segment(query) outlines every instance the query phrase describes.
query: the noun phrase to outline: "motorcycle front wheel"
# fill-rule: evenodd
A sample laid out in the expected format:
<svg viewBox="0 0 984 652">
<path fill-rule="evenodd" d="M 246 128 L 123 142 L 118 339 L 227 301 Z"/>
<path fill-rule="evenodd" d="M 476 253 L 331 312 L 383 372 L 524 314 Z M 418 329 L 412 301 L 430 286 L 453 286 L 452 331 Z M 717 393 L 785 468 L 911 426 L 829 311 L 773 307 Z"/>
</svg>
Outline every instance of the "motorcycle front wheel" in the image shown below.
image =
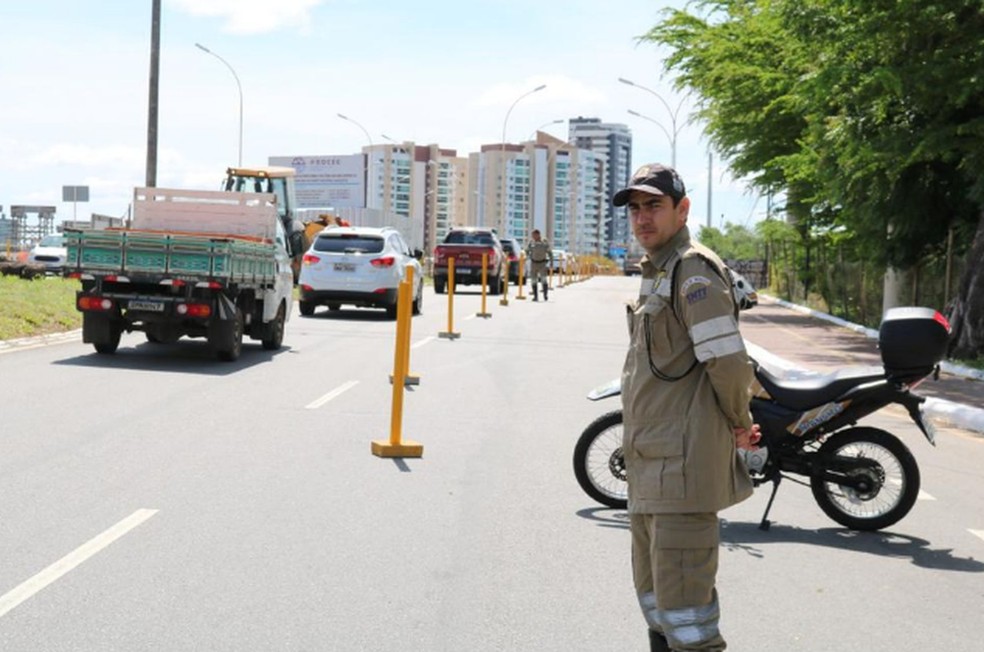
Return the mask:
<svg viewBox="0 0 984 652">
<path fill-rule="evenodd" d="M 576 444 L 573 457 L 574 474 L 581 488 L 593 499 L 606 506 L 623 509 L 627 507 L 627 485 L 624 458 L 622 452 L 622 411 L 614 411 L 598 417 L 583 431 Z"/>
<path fill-rule="evenodd" d="M 848 464 L 849 469 L 851 462 L 862 462 L 847 473 L 862 484 L 856 487 L 844 486 L 817 476 L 811 477 L 811 487 L 816 502 L 825 513 L 836 522 L 850 529 L 868 531 L 879 530 L 897 523 L 910 511 L 918 495 L 920 484 L 920 475 L 917 463 L 908 448 L 894 435 L 876 428 L 858 427 L 835 433 L 821 445 L 817 456 Z"/>
</svg>

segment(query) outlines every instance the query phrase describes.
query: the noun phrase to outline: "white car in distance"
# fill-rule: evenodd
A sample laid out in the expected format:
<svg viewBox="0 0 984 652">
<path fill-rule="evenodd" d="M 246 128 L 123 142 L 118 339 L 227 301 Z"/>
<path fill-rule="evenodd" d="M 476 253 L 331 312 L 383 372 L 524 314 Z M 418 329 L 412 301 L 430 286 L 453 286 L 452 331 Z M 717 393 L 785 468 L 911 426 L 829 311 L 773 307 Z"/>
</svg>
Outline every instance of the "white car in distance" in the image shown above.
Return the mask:
<svg viewBox="0 0 984 652">
<path fill-rule="evenodd" d="M 338 311 L 342 305 L 384 308 L 391 319 L 396 316 L 399 283 L 404 279 L 408 264 L 414 268 L 413 307 L 412 314 L 421 314 L 423 280 L 420 262 L 421 250 L 411 250 L 399 232 L 392 227 L 329 227 L 319 233 L 303 257 L 299 279 L 299 308 L 302 316 L 312 316 L 318 306 L 325 305 L 331 311 Z"/>
<path fill-rule="evenodd" d="M 43 265 L 46 272 L 61 274 L 67 258 L 67 249 L 65 243 L 65 236 L 60 233 L 44 235 L 39 243 L 31 249 L 28 258 L 28 263 L 36 265 Z"/>
</svg>

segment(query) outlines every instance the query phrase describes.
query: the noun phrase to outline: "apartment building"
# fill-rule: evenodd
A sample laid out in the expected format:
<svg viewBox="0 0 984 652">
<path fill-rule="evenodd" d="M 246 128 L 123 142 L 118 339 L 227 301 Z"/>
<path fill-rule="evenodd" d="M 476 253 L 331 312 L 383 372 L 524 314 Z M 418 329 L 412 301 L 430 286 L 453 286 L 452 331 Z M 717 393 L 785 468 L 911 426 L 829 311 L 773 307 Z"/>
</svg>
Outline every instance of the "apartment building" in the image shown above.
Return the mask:
<svg viewBox="0 0 984 652">
<path fill-rule="evenodd" d="M 624 208 L 615 208 L 610 201 L 611 194 L 617 189 L 626 186 L 631 176 L 632 144 L 632 135 L 626 124 L 605 123 L 599 118 L 578 117 L 569 119 L 569 142 L 580 149 L 594 152 L 605 159 L 607 165 L 603 180 L 604 187 L 602 191 L 608 199 L 603 202 L 604 215 L 604 239 L 607 245 L 606 251 L 612 247 L 625 247 L 632 239 L 627 215 Z"/>
</svg>

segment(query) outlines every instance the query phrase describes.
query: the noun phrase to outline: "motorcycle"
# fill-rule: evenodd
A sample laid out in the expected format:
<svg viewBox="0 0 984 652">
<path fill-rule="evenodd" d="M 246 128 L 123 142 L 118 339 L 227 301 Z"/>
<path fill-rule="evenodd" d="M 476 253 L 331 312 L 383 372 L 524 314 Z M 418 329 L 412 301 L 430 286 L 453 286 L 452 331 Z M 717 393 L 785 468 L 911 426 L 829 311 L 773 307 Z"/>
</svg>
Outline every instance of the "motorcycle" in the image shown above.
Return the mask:
<svg viewBox="0 0 984 652">
<path fill-rule="evenodd" d="M 829 518 L 849 529 L 871 531 L 887 528 L 902 519 L 913 507 L 920 489 L 920 472 L 913 454 L 897 436 L 879 428 L 856 425 L 859 420 L 891 404 L 901 404 L 929 442 L 935 447 L 936 432 L 921 408 L 926 399 L 912 391 L 928 377 L 938 378 L 940 362 L 945 355 L 950 329 L 946 318 L 934 309 L 912 307 L 888 309 L 878 330 L 882 367 L 853 367 L 810 379 L 783 379 L 771 373 L 753 359 L 754 377 L 750 409 L 754 422 L 760 425 L 762 436 L 757 450 L 739 450 L 755 487 L 771 482 L 773 488 L 759 527 L 767 531 L 771 524 L 768 517 L 782 478 L 810 486 L 816 503 Z M 598 417 L 581 433 L 573 453 L 574 474 L 580 486 L 590 497 L 604 505 L 620 509 L 627 507 L 627 478 L 622 449 L 622 411 L 616 410 Z M 588 398 L 595 401 L 621 395 L 621 380 L 615 380 L 588 393 Z"/>
</svg>

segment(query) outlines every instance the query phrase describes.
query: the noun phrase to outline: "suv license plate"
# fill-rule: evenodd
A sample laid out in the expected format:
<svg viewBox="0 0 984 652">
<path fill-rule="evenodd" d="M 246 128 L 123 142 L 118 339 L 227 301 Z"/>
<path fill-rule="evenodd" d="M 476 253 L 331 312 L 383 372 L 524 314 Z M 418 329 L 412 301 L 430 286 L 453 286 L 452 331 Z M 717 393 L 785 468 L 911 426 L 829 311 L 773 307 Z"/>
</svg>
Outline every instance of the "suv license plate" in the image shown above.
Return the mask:
<svg viewBox="0 0 984 652">
<path fill-rule="evenodd" d="M 355 271 L 355 265 L 352 263 L 334 263 L 333 267 L 335 271 L 341 271 L 350 272 Z"/>
<path fill-rule="evenodd" d="M 132 300 L 128 304 L 128 308 L 131 310 L 135 310 L 153 312 L 164 312 L 164 303 L 160 302 Z"/>
</svg>

